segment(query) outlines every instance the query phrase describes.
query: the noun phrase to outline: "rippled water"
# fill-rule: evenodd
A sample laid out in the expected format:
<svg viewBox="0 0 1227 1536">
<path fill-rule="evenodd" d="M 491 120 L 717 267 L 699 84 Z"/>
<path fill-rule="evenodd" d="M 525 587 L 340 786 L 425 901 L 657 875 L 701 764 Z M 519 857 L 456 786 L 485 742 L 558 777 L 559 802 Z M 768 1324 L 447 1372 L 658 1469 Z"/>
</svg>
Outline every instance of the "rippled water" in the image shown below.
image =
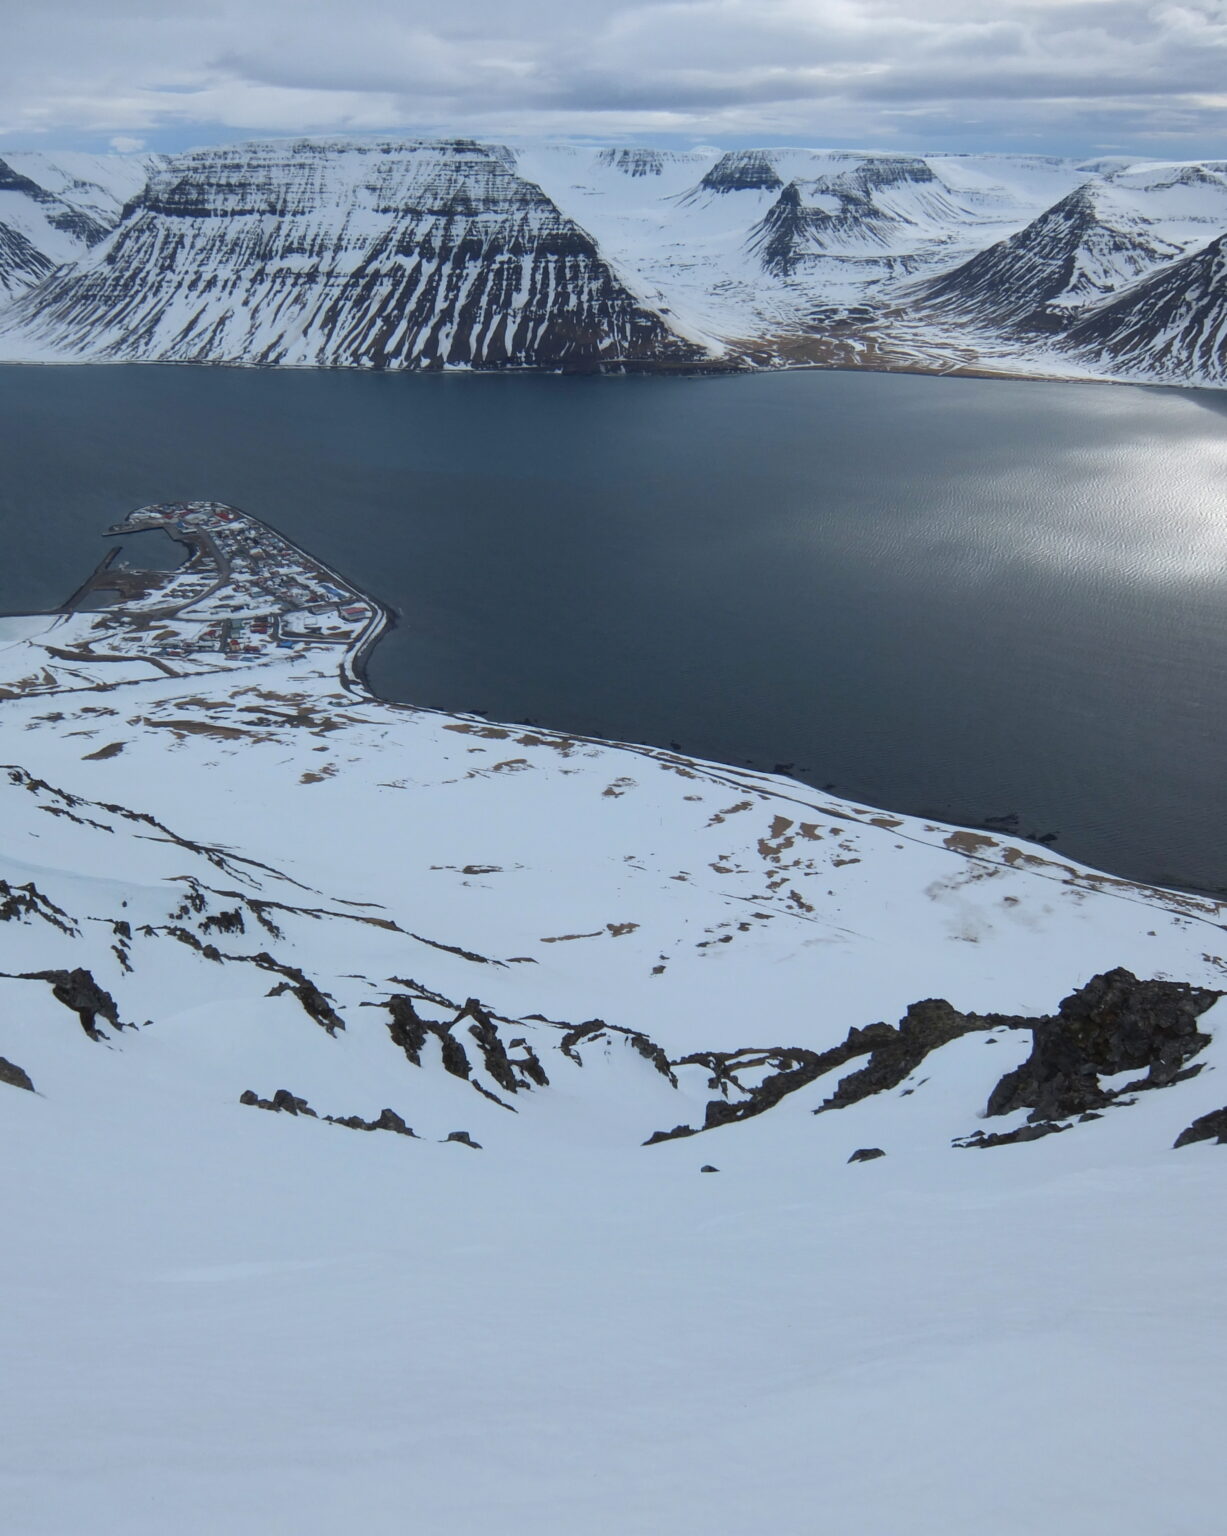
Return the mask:
<svg viewBox="0 0 1227 1536">
<path fill-rule="evenodd" d="M 272 521 L 403 614 L 372 660 L 371 683 L 387 696 L 629 739 L 678 744 L 697 754 L 773 767 L 889 808 L 973 822 L 1010 813 L 1072 855 L 1124 874 L 1205 888 L 1227 886 L 1227 798 L 1222 773 L 1227 694 L 1227 397 L 1207 392 L 829 373 L 702 379 L 471 378 L 128 367 L 0 370 L 1 508 L 9 538 L 0 609 L 60 602 L 102 551 L 96 531 L 135 505 L 178 495 L 229 499 Z"/>
</svg>

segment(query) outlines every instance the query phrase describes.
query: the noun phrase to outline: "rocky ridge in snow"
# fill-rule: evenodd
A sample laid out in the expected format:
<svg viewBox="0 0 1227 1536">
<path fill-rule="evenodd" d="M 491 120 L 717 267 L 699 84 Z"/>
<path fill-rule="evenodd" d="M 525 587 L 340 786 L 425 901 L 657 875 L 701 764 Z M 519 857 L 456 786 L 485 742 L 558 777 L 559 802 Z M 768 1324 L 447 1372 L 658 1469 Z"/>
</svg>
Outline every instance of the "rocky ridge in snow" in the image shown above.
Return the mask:
<svg viewBox="0 0 1227 1536">
<path fill-rule="evenodd" d="M 360 652 L 382 620 L 371 600 L 254 518 L 218 503 L 173 503 L 133 513 L 124 526 L 187 543 L 189 562 L 173 573 L 103 563 L 87 590 L 117 593 L 114 606 L 0 618 L 0 1002 L 0 1142 L 6 1170 L 0 1299 L 11 1335 L 0 1481 L 14 1527 L 35 1536 L 89 1528 L 99 1508 L 120 1510 L 130 1535 L 325 1531 L 404 1518 L 463 1536 L 795 1528 L 819 1502 L 834 1525 L 874 1536 L 1031 1536 L 1034 1531 L 1210 1529 L 1219 1505 L 1216 1434 L 1221 1348 L 1224 909 L 1210 899 L 1114 880 L 1020 840 L 891 814 L 681 754 L 380 702 L 360 685 Z M 1120 1457 L 1160 1459 L 1163 1479 L 1120 1478 Z M 754 1469 L 726 1487 L 713 1461 Z"/>
<path fill-rule="evenodd" d="M 121 529 L 167 529 L 192 551 L 182 570 L 152 574 L 104 564 L 81 596 L 111 587 L 119 602 L 103 609 L 6 620 L 1 697 L 12 764 L 6 769 L 5 974 L 28 1004 L 36 981 L 80 1014 L 86 1032 L 190 1012 L 214 991 L 247 998 L 252 1019 L 299 1008 L 330 1037 L 386 1040 L 370 1095 L 403 1058 L 463 1082 L 482 1144 L 517 1134 L 504 1112 L 592 1061 L 623 1060 L 631 1077 L 606 1108 L 641 1141 L 731 1125 L 868 1056 L 869 1065 L 834 1088 L 835 1105 L 912 1080 L 926 1055 L 973 1031 L 1029 1031 L 1077 981 L 1122 967 L 1213 989 L 1227 967 L 1215 951 L 1224 913 L 1209 899 L 1141 887 L 1081 869 L 1039 848 L 828 800 L 791 783 L 645 748 L 621 747 L 378 703 L 364 695 L 354 663 L 382 625 L 377 607 L 263 525 L 230 507 L 192 502 L 140 510 Z M 1000 1113 L 1040 1108 L 1044 1122 L 1117 1102 L 1120 1084 L 1100 1095 L 1094 1074 L 1151 1069 L 1155 1083 L 1183 1082 L 1185 1062 L 1209 1041 L 1082 1060 L 1078 1103 L 1007 1095 Z M 294 1081 L 289 1057 L 272 1084 L 237 1055 L 234 1095 L 286 1086 L 326 1114 L 368 1116 L 381 1106 L 322 1097 L 320 1080 Z M 413 1125 L 435 1112 L 411 1076 L 394 1110 Z M 47 1070 L 7 1038 L 0 1051 L 46 1087 Z M 972 1134 L 980 1105 L 963 1105 L 946 1138 Z M 1007 1135 L 1027 1123 L 1016 1116 L 991 1129 Z M 373 837 L 388 855 L 369 868 Z M 876 1021 L 903 1016 L 901 1035 Z M 1127 1012 L 1131 980 L 1116 987 Z"/>
</svg>

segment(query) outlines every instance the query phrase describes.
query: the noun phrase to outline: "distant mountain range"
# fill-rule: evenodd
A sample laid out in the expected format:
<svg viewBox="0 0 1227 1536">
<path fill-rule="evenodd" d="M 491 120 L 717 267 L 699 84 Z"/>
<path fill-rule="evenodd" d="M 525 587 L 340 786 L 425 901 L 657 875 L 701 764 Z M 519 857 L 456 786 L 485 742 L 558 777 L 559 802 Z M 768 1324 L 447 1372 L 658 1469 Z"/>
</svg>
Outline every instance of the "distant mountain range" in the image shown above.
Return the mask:
<svg viewBox="0 0 1227 1536">
<path fill-rule="evenodd" d="M 168 157 L 0 154 L 0 358 L 18 361 L 175 361 L 381 368 L 681 369 L 807 364 L 1116 378 L 1227 385 L 1227 161 L 1172 163 L 996 155 L 924 155 L 782 149 L 706 153 L 541 144 L 517 148 L 457 140 L 304 139 L 250 143 Z"/>
</svg>

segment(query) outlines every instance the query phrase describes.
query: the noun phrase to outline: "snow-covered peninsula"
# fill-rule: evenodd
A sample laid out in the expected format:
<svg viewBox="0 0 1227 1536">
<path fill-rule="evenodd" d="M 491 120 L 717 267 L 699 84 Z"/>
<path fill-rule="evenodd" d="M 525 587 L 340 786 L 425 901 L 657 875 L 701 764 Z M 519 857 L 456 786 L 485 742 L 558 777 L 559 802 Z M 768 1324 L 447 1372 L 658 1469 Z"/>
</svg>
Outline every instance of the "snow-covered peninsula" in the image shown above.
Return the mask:
<svg viewBox="0 0 1227 1536">
<path fill-rule="evenodd" d="M 63 612 L 0 619 L 4 840 L 0 861 L 0 1126 L 11 1196 L 0 1284 L 11 1335 L 3 1454 L 14 1528 L 31 1534 L 87 1530 L 102 1507 L 125 1532 L 316 1532 L 368 1520 L 456 1533 L 716 1531 L 827 1528 L 875 1536 L 1208 1530 L 1221 1503 L 1214 1416 L 1222 1365 L 1222 1221 L 1224 910 L 1209 898 L 1129 884 L 1012 838 L 903 817 L 685 755 L 386 703 L 364 690 L 360 661 L 386 617 L 371 599 L 243 510 L 182 501 L 134 512 L 125 529 L 164 528 L 192 551 L 177 572 L 103 566 Z"/>
</svg>

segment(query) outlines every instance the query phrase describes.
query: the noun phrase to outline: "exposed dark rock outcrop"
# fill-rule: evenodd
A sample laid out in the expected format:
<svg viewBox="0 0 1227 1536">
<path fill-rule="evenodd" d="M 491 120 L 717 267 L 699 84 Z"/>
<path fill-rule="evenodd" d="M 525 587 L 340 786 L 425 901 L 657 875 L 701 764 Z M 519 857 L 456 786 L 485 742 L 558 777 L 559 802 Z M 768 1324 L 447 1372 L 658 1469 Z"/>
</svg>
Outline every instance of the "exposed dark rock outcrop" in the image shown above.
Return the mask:
<svg viewBox="0 0 1227 1536">
<path fill-rule="evenodd" d="M 345 1028 L 344 1021 L 333 1007 L 329 999 L 299 968 L 279 961 L 265 951 L 250 958 L 252 963 L 264 969 L 279 973 L 287 979 L 270 989 L 270 996 L 279 995 L 288 991 L 296 997 L 306 1013 L 331 1035 Z"/>
<path fill-rule="evenodd" d="M 117 1003 L 110 993 L 100 987 L 88 969 L 78 967 L 71 970 L 51 970 L 28 973 L 2 973 L 20 979 L 45 981 L 51 985 L 53 996 L 66 1007 L 76 1013 L 86 1034 L 94 1041 L 106 1040 L 106 1035 L 96 1026 L 99 1015 L 117 1031 L 127 1027 L 119 1018 Z"/>
<path fill-rule="evenodd" d="M 989 1133 L 978 1130 L 968 1136 L 956 1139 L 952 1144 L 961 1148 L 986 1148 L 1037 1140 L 1052 1134 L 1070 1129 L 1069 1125 L 1048 1121 L 1028 1123 L 1009 1132 Z"/>
<path fill-rule="evenodd" d="M 783 181 L 766 154 L 758 150 L 736 150 L 725 153 L 703 177 L 697 186 L 703 191 L 720 194 L 746 190 L 760 190 L 775 191 L 783 187 Z"/>
<path fill-rule="evenodd" d="M 12 1086 L 34 1092 L 34 1085 L 31 1079 L 24 1069 L 0 1056 L 0 1082 Z"/>
<path fill-rule="evenodd" d="M 1168 981 L 1141 981 L 1125 969 L 1117 969 L 1097 977 L 1062 1001 L 1055 1017 L 1031 1021 L 1034 1048 L 1028 1060 L 1001 1079 L 989 1099 L 987 1114 L 994 1117 L 1027 1107 L 1030 1122 L 1052 1121 L 1104 1107 L 1123 1093 L 1168 1085 L 1187 1074 L 1185 1063 L 1210 1043 L 1210 1036 L 1198 1031 L 1195 1021 L 1224 994 L 1216 991 Z M 1145 1072 L 1146 1076 L 1120 1089 L 1104 1090 L 1098 1078 L 1127 1071 Z"/>
<path fill-rule="evenodd" d="M 475 1141 L 467 1131 L 453 1131 L 444 1138 L 444 1142 L 455 1142 L 478 1150 L 482 1149 L 480 1144 Z"/>
<path fill-rule="evenodd" d="M 1034 1139 L 1069 1128 L 1056 1122 L 1076 1115 L 1093 1120 L 1097 1110 L 1141 1089 L 1168 1086 L 1195 1074 L 1201 1067 L 1186 1065 L 1211 1039 L 1196 1029 L 1194 1021 L 1224 993 L 1180 983 L 1139 980 L 1123 968 L 1099 976 L 1065 1000 L 1052 1018 L 963 1014 L 942 998 L 912 1003 L 897 1028 L 882 1022 L 850 1030 L 844 1041 L 822 1054 L 798 1049 L 693 1054 L 675 1066 L 702 1065 L 721 1096 L 708 1102 L 702 1126 L 682 1124 L 652 1134 L 645 1146 L 682 1138 L 761 1114 L 791 1093 L 859 1056 L 869 1056 L 867 1064 L 841 1079 L 815 1114 L 841 1109 L 898 1086 L 916 1070 L 931 1052 L 969 1033 L 1005 1029 L 1031 1029 L 1035 1043 L 1029 1060 L 1001 1079 L 990 1097 L 987 1114 L 998 1115 L 1029 1107 L 1028 1125 L 1001 1134 L 978 1131 L 954 1144 L 987 1147 Z M 1099 1078 L 1128 1070 L 1144 1071 L 1147 1075 L 1111 1091 L 1100 1087 Z"/>
<path fill-rule="evenodd" d="M 433 1034 L 440 1042 L 443 1066 L 450 1074 L 468 1080 L 471 1074 L 471 1065 L 461 1043 L 450 1034 L 451 1025 L 423 1018 L 416 1009 L 413 998 L 400 992 L 389 997 L 385 1003 L 389 1014 L 388 1031 L 393 1042 L 414 1066 L 421 1067 L 421 1053 L 429 1036 Z"/>
<path fill-rule="evenodd" d="M 0 921 L 20 921 L 30 918 L 39 918 L 67 935 L 74 935 L 79 931 L 70 916 L 52 902 L 31 882 L 15 886 L 0 877 Z"/>
<path fill-rule="evenodd" d="M 846 1107 L 876 1093 L 895 1087 L 913 1072 L 931 1051 L 967 1033 L 995 1027 L 1000 1019 L 959 1013 L 950 1003 L 942 999 L 928 999 L 910 1005 L 897 1028 L 883 1024 L 876 1024 L 850 1034 L 847 1044 L 871 1051 L 869 1062 L 862 1068 L 841 1080 L 832 1094 L 814 1113 Z"/>
<path fill-rule="evenodd" d="M 604 1020 L 594 1019 L 568 1029 L 560 1043 L 560 1050 L 581 1067 L 583 1063 L 578 1047 L 582 1044 L 594 1044 L 603 1039 L 611 1041 L 621 1039 L 652 1064 L 658 1072 L 676 1086 L 677 1080 L 668 1056 L 661 1047 L 641 1032 L 606 1024 Z"/>
<path fill-rule="evenodd" d="M 0 223 L 0 299 L 9 294 L 18 293 L 35 284 L 54 269 L 54 263 L 20 231 Z"/>
<path fill-rule="evenodd" d="M 386 1130 L 403 1136 L 416 1137 L 415 1133 L 398 1113 L 389 1108 L 383 1109 L 377 1118 L 368 1121 L 357 1115 L 341 1116 L 321 1115 L 303 1098 L 294 1095 L 287 1089 L 278 1089 L 270 1100 L 261 1098 L 252 1090 L 247 1090 L 240 1097 L 240 1104 L 275 1112 L 320 1119 L 327 1123 L 364 1131 Z"/>
<path fill-rule="evenodd" d="M 1173 1147 L 1178 1148 L 1195 1142 L 1212 1140 L 1221 1145 L 1227 1145 L 1227 1106 L 1197 1118 L 1177 1137 Z"/>
<path fill-rule="evenodd" d="M 868 158 L 840 172 L 804 182 L 791 181 L 750 234 L 747 247 L 759 255 L 765 269 L 779 276 L 788 276 L 804 264 L 806 258 L 829 253 L 884 256 L 901 226 L 914 225 L 916 215 L 940 216 L 953 212 L 931 168 L 921 158 L 880 156 Z M 880 196 L 906 187 L 913 189 L 915 206 L 907 213 L 897 198 Z"/>
<path fill-rule="evenodd" d="M 661 151 L 639 147 L 605 148 L 597 157 L 597 163 L 617 170 L 633 178 L 662 175 L 665 157 Z"/>
<path fill-rule="evenodd" d="M 926 310 L 1022 334 L 1050 332 L 1066 328 L 1088 306 L 1179 254 L 1178 249 L 1135 225 L 1099 187 L 1085 185 L 1073 191 L 1019 232 L 983 251 L 952 270 L 916 286 L 911 294 Z"/>
<path fill-rule="evenodd" d="M 318 1118 L 317 1112 L 311 1108 L 305 1099 L 294 1096 L 289 1090 L 281 1089 L 275 1091 L 272 1099 L 262 1099 L 252 1090 L 247 1090 L 239 1097 L 240 1104 L 271 1111 Z"/>
<path fill-rule="evenodd" d="M 386 1130 L 400 1135 L 416 1138 L 416 1134 L 396 1111 L 385 1107 L 374 1120 L 366 1120 L 357 1115 L 343 1116 L 328 1115 L 323 1117 L 327 1122 L 349 1128 L 366 1131 Z"/>
<path fill-rule="evenodd" d="M 852 1153 L 848 1160 L 849 1164 L 871 1161 L 887 1155 L 882 1148 L 859 1148 Z"/>
</svg>

